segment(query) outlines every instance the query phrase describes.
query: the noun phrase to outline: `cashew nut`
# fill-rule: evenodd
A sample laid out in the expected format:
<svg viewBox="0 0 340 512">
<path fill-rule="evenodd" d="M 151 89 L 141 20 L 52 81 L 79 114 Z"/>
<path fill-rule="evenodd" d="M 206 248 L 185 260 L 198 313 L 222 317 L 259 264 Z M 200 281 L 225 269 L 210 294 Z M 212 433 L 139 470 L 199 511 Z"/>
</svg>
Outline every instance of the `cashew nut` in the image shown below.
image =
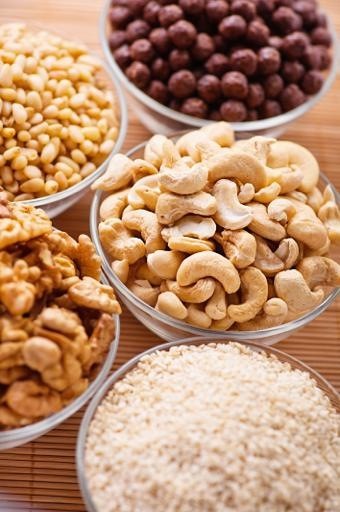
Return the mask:
<svg viewBox="0 0 340 512">
<path fill-rule="evenodd" d="M 256 236 L 256 257 L 254 262 L 254 266 L 262 271 L 267 277 L 273 276 L 277 273 L 284 269 L 284 264 L 282 260 L 271 250 L 267 242 L 260 236 Z"/>
<path fill-rule="evenodd" d="M 302 203 L 307 203 L 307 199 L 308 199 L 306 194 L 298 190 L 295 190 L 286 194 L 288 198 L 291 198 L 296 200 Z"/>
<path fill-rule="evenodd" d="M 220 283 L 216 282 L 214 291 L 212 295 L 209 299 L 205 307 L 205 311 L 208 316 L 213 320 L 221 320 L 225 318 L 227 314 L 227 305 L 226 294 L 223 287 Z"/>
<path fill-rule="evenodd" d="M 158 250 L 151 254 L 147 255 L 147 262 L 148 266 L 153 273 L 157 275 L 162 279 L 169 279 L 173 280 L 177 278 L 176 277 L 177 271 L 185 257 L 185 254 L 179 252 L 173 251 Z"/>
<path fill-rule="evenodd" d="M 220 320 L 213 320 L 210 327 L 214 330 L 222 330 L 222 331 L 230 329 L 231 326 L 235 323 L 233 319 L 232 320 L 228 314 L 227 313 L 226 317 Z"/>
<path fill-rule="evenodd" d="M 122 259 L 124 260 L 115 260 L 111 263 L 111 267 L 114 272 L 120 280 L 122 282 L 125 284 L 127 283 L 129 272 L 129 263 L 127 259 Z"/>
<path fill-rule="evenodd" d="M 322 289 L 319 289 L 315 291 L 311 291 L 301 272 L 295 269 L 280 271 L 275 277 L 274 282 L 275 289 L 277 296 L 287 303 L 289 312 L 295 314 L 301 314 L 315 308 L 324 298 L 324 293 Z"/>
<path fill-rule="evenodd" d="M 254 196 L 254 200 L 265 204 L 269 203 L 275 199 L 280 193 L 281 191 L 281 187 L 276 181 L 265 187 L 256 192 Z"/>
<path fill-rule="evenodd" d="M 325 227 L 317 216 L 312 208 L 306 204 L 302 203 L 291 198 L 287 199 L 295 206 L 296 212 L 289 221 L 287 225 L 287 233 L 296 240 L 304 243 L 308 247 L 314 250 L 323 247 L 327 242 L 328 235 Z"/>
<path fill-rule="evenodd" d="M 308 193 L 307 198 L 307 204 L 312 207 L 316 214 L 319 210 L 324 201 L 323 195 L 319 188 L 315 187 Z"/>
<path fill-rule="evenodd" d="M 130 232 L 126 228 L 121 219 L 109 218 L 99 224 L 99 235 L 104 248 L 110 255 L 114 259 L 122 260 L 126 259 L 130 265 L 132 264 L 145 255 L 145 246 L 142 240 L 132 236 Z"/>
<path fill-rule="evenodd" d="M 139 265 L 138 262 L 135 264 L 137 268 L 134 269 L 134 274 L 136 278 L 136 279 L 145 280 L 149 281 L 150 284 L 154 286 L 160 286 L 162 281 L 160 277 L 153 272 L 147 263 L 148 262 L 142 261 Z"/>
<path fill-rule="evenodd" d="M 243 303 L 236 305 L 233 304 L 228 306 L 228 315 L 235 321 L 239 323 L 245 322 L 250 320 L 256 316 L 262 308 L 268 297 L 268 286 L 266 277 L 260 270 L 254 267 L 248 267 L 240 272 L 242 297 Z"/>
<path fill-rule="evenodd" d="M 199 193 L 185 196 L 180 196 L 170 193 L 162 193 L 158 200 L 156 208 L 156 213 L 158 220 L 161 224 L 172 224 L 186 215 L 190 213 L 206 216 L 214 215 L 217 207 L 215 198 L 206 192 L 197 192 Z"/>
<path fill-rule="evenodd" d="M 169 238 L 168 243 L 168 247 L 173 250 L 191 254 L 198 252 L 207 251 L 207 250 L 212 251 L 216 248 L 212 241 L 204 240 L 200 240 L 195 238 L 183 236 L 173 237 Z"/>
<path fill-rule="evenodd" d="M 159 180 L 162 190 L 172 192 L 181 195 L 193 194 L 202 190 L 206 186 L 208 175 L 208 167 L 203 163 L 197 163 L 190 167 L 185 165 L 180 160 L 173 168 L 167 168 L 161 167 L 159 176 Z"/>
<path fill-rule="evenodd" d="M 123 214 L 122 220 L 125 226 L 129 229 L 140 232 L 141 236 L 145 243 L 146 252 L 149 253 L 164 249 L 166 245 L 161 235 L 161 226 L 158 222 L 156 214 L 146 210 L 139 209 L 130 211 Z"/>
<path fill-rule="evenodd" d="M 101 220 L 105 220 L 112 217 L 120 218 L 123 210 L 127 205 L 127 200 L 128 194 L 130 189 L 125 189 L 111 194 L 104 199 L 100 206 L 100 210 L 99 211 Z"/>
<path fill-rule="evenodd" d="M 276 139 L 262 136 L 255 136 L 245 140 L 241 140 L 236 142 L 233 147 L 235 147 L 256 157 L 261 163 L 265 165 L 269 154 L 271 145 L 276 141 Z"/>
<path fill-rule="evenodd" d="M 239 202 L 242 204 L 248 203 L 252 201 L 254 197 L 255 193 L 255 189 L 252 183 L 246 183 L 240 185 L 240 189 L 238 195 Z"/>
<path fill-rule="evenodd" d="M 118 153 L 112 157 L 110 161 L 107 169 L 104 174 L 97 179 L 91 186 L 92 190 L 115 191 L 127 187 L 133 178 L 132 170 L 133 162 L 132 160 L 123 154 Z"/>
<path fill-rule="evenodd" d="M 296 191 L 303 179 L 303 174 L 301 170 L 297 166 L 293 165 L 290 167 L 284 167 L 275 169 L 271 169 L 267 167 L 267 176 L 268 182 L 276 182 L 280 185 L 282 194 L 292 193 Z"/>
<path fill-rule="evenodd" d="M 286 235 L 286 230 L 280 223 L 269 218 L 266 206 L 260 203 L 253 202 L 248 205 L 252 209 L 253 219 L 249 225 L 249 229 L 255 233 L 261 236 L 270 240 L 277 241 L 283 239 Z"/>
<path fill-rule="evenodd" d="M 177 319 L 183 320 L 187 317 L 188 313 L 187 309 L 178 297 L 173 293 L 168 291 L 161 293 L 158 297 L 157 302 L 155 308 L 160 311 Z"/>
<path fill-rule="evenodd" d="M 222 122 L 210 124 L 198 130 L 187 133 L 179 138 L 176 144 L 177 149 L 182 156 L 187 155 L 191 156 L 197 163 L 201 158 L 201 153 L 198 144 L 203 141 L 203 142 L 216 143 L 212 145 L 219 149 L 222 147 L 230 147 L 234 142 L 234 133 L 231 125 L 222 121 Z"/>
<path fill-rule="evenodd" d="M 204 278 L 199 280 L 192 285 L 186 286 L 180 286 L 176 281 L 168 280 L 166 281 L 167 289 L 172 292 L 177 296 L 184 302 L 196 303 L 200 303 L 204 302 L 210 298 L 214 293 L 216 282 L 211 278 Z"/>
<path fill-rule="evenodd" d="M 138 297 L 147 304 L 151 306 L 155 306 L 160 292 L 159 288 L 153 286 L 146 280 L 136 280 L 129 284 L 128 282 L 128 286 L 132 293 Z"/>
<path fill-rule="evenodd" d="M 309 288 L 313 290 L 319 286 L 340 286 L 340 265 L 330 258 L 319 256 L 312 257 L 306 257 L 298 264 L 297 269 L 303 276 Z"/>
<path fill-rule="evenodd" d="M 179 267 L 177 273 L 177 281 L 180 286 L 186 286 L 198 281 L 200 279 L 206 277 L 212 277 L 221 283 L 224 289 L 228 293 L 234 293 L 240 288 L 240 278 L 236 269 L 228 259 L 217 253 L 206 251 L 198 253 L 194 254 L 186 258 Z"/>
<path fill-rule="evenodd" d="M 143 159 L 135 159 L 132 164 L 131 169 L 133 180 L 135 182 L 136 182 L 144 177 L 150 176 L 154 175 L 158 173 L 158 170 L 154 165 L 147 161 Z"/>
<path fill-rule="evenodd" d="M 145 147 L 144 152 L 144 159 L 150 163 L 154 166 L 159 169 L 162 163 L 164 156 L 164 143 L 170 140 L 163 135 L 157 134 L 150 138 Z"/>
<path fill-rule="evenodd" d="M 225 254 L 237 269 L 245 268 L 254 262 L 256 254 L 256 241 L 254 235 L 244 230 L 236 230 L 234 231 L 222 231 L 222 234 L 215 235 L 215 239 L 219 242 L 222 247 Z"/>
<path fill-rule="evenodd" d="M 129 191 L 127 199 L 129 204 L 136 209 L 145 207 L 154 212 L 160 192 L 158 184 L 158 175 L 154 174 L 152 175 L 146 176 L 137 181 Z"/>
<path fill-rule="evenodd" d="M 280 325 L 285 322 L 288 314 L 288 305 L 281 299 L 276 297 L 270 299 L 266 301 L 263 307 L 263 311 L 259 314 L 253 319 L 249 321 L 239 324 L 238 326 L 241 331 L 256 330 L 261 330 L 271 328 Z"/>
<path fill-rule="evenodd" d="M 320 219 L 327 230 L 328 236 L 331 241 L 336 244 L 340 244 L 340 213 L 338 205 L 334 201 L 330 200 L 321 206 L 318 212 L 318 218 Z"/>
<path fill-rule="evenodd" d="M 267 211 L 269 218 L 285 225 L 290 218 L 296 213 L 296 209 L 292 202 L 287 199 L 283 197 L 279 197 L 270 202 L 267 208 Z"/>
<path fill-rule="evenodd" d="M 283 262 L 285 270 L 292 268 L 296 263 L 299 258 L 300 254 L 300 249 L 298 243 L 292 238 L 284 238 L 280 243 L 274 254 Z"/>
<path fill-rule="evenodd" d="M 216 225 L 212 218 L 207 218 L 196 215 L 187 215 L 181 219 L 172 226 L 167 228 L 163 228 L 161 232 L 163 239 L 167 242 L 171 238 L 182 236 L 201 239 L 202 240 L 207 240 L 213 237 L 216 231 Z"/>
<path fill-rule="evenodd" d="M 249 207 L 241 204 L 238 199 L 238 194 L 237 185 L 232 181 L 225 179 L 221 179 L 215 183 L 212 193 L 216 200 L 217 206 L 217 210 L 213 217 L 216 223 L 225 228 L 233 230 L 240 229 L 248 225 L 252 219 L 252 213 Z"/>
<path fill-rule="evenodd" d="M 201 328 L 205 328 L 207 329 L 211 326 L 212 320 L 209 316 L 202 308 L 202 306 L 195 304 L 190 304 L 187 309 L 187 313 L 186 321 L 191 324 Z"/>
</svg>

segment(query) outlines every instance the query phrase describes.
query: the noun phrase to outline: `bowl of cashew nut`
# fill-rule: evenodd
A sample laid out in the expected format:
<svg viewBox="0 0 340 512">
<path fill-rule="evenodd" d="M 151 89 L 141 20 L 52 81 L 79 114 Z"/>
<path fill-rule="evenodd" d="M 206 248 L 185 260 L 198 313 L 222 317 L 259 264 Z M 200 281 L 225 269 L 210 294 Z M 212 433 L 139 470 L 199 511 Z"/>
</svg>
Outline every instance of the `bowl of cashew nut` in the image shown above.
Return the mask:
<svg viewBox="0 0 340 512">
<path fill-rule="evenodd" d="M 228 336 L 232 340 L 258 340 L 267 345 L 283 339 L 318 316 L 335 300 L 339 292 L 340 266 L 336 261 L 336 248 L 340 241 L 339 195 L 326 177 L 320 173 L 318 162 L 309 150 L 293 142 L 258 136 L 235 142 L 233 127 L 222 121 L 197 130 L 168 138 L 162 135 L 155 135 L 125 155 L 120 154 L 113 157 L 104 175 L 94 183 L 95 194 L 91 211 L 91 234 L 102 261 L 104 273 L 122 300 L 135 316 L 151 330 L 164 339 L 172 341 L 190 335 Z"/>
</svg>

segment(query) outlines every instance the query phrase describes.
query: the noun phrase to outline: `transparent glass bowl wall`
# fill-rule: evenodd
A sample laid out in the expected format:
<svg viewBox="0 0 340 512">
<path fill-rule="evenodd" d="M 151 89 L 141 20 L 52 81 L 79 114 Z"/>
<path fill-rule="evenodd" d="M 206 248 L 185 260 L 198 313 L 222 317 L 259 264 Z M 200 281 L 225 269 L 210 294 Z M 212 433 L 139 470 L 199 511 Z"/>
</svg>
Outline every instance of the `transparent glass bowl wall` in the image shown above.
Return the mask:
<svg viewBox="0 0 340 512">
<path fill-rule="evenodd" d="M 102 388 L 92 400 L 87 409 L 81 424 L 78 436 L 76 457 L 78 480 L 82 495 L 88 512 L 102 512 L 95 507 L 87 482 L 85 466 L 85 459 L 86 443 L 89 427 L 96 412 L 109 391 L 110 391 L 117 381 L 121 379 L 138 364 L 141 358 L 148 354 L 161 350 L 167 350 L 172 347 L 185 344 L 190 345 L 200 345 L 214 342 L 221 343 L 228 343 L 231 339 L 225 335 L 223 339 L 216 340 L 214 336 L 202 338 L 188 338 L 154 347 L 135 357 L 125 364 L 110 377 Z M 276 349 L 245 341 L 240 341 L 240 343 L 255 351 L 263 351 L 269 356 L 274 356 L 282 362 L 290 364 L 293 369 L 304 371 L 309 373 L 319 387 L 328 397 L 333 406 L 338 410 L 340 409 L 339 395 L 335 389 L 322 376 L 302 362 L 295 358 L 287 354 Z"/>
<path fill-rule="evenodd" d="M 116 62 L 111 52 L 108 41 L 109 28 L 108 15 L 112 0 L 106 0 L 101 14 L 99 28 L 101 45 L 105 56 L 111 68 L 129 94 L 129 103 L 140 121 L 153 133 L 160 133 L 168 135 L 176 131 L 191 128 L 199 128 L 212 122 L 186 115 L 171 109 L 154 100 L 141 90 L 136 87 L 126 76 Z M 265 135 L 277 137 L 285 131 L 290 124 L 306 113 L 323 98 L 331 86 L 336 76 L 339 62 L 339 44 L 335 28 L 329 18 L 329 26 L 333 41 L 333 58 L 331 68 L 328 72 L 322 88 L 316 95 L 312 96 L 302 105 L 286 113 L 272 118 L 248 122 L 231 123 L 239 138 L 246 138 L 252 135 Z"/>
<path fill-rule="evenodd" d="M 119 316 L 114 315 L 115 325 L 115 336 L 110 345 L 109 350 L 103 363 L 96 371 L 96 376 L 87 389 L 81 395 L 60 411 L 42 420 L 27 426 L 6 431 L 0 431 L 0 451 L 16 447 L 27 443 L 45 434 L 56 427 L 77 412 L 96 392 L 102 388 L 108 376 L 114 362 L 119 342 L 120 330 L 120 323 Z"/>
<path fill-rule="evenodd" d="M 210 336 L 213 332 L 214 337 L 225 337 L 227 332 L 230 340 L 246 340 L 259 341 L 263 344 L 270 345 L 278 342 L 284 339 L 319 316 L 336 298 L 340 292 L 340 288 L 334 289 L 318 307 L 298 319 L 273 328 L 258 331 L 214 331 L 193 326 L 157 311 L 137 297 L 120 281 L 111 268 L 110 261 L 103 248 L 98 234 L 99 208 L 104 195 L 98 190 L 93 198 L 90 215 L 90 226 L 91 236 L 96 248 L 102 259 L 102 268 L 111 285 L 115 288 L 121 300 L 136 318 L 148 328 L 162 338 L 168 341 L 176 340 L 190 336 Z M 145 141 L 127 152 L 127 156 L 133 159 L 141 157 L 145 146 Z M 340 197 L 336 190 L 325 175 L 321 173 L 320 182 L 321 189 L 330 184 L 339 204 Z M 179 135 L 173 135 L 172 139 L 176 139 Z"/>
</svg>

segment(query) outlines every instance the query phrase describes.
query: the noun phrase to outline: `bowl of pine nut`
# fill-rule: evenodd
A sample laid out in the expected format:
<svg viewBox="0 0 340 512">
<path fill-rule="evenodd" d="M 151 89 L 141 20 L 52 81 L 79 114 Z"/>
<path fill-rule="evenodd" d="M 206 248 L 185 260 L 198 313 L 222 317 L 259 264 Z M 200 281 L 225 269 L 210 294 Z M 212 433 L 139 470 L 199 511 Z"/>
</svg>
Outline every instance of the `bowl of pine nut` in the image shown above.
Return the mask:
<svg viewBox="0 0 340 512">
<path fill-rule="evenodd" d="M 10 201 L 22 201 L 33 206 L 43 208 L 51 218 L 61 213 L 77 202 L 104 170 L 110 157 L 119 151 L 125 138 L 127 126 L 127 107 L 123 93 L 112 71 L 81 43 L 71 41 L 40 28 L 32 28 L 23 23 L 14 22 L 0 25 L 0 185 Z"/>
</svg>

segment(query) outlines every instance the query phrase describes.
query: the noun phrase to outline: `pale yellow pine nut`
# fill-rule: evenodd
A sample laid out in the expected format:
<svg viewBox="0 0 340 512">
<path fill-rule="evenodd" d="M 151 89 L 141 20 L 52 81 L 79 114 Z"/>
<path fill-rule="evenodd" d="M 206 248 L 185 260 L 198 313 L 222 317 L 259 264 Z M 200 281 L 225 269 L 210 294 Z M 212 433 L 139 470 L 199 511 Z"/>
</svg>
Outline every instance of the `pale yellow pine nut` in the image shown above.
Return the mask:
<svg viewBox="0 0 340 512">
<path fill-rule="evenodd" d="M 5 160 L 11 160 L 14 158 L 15 158 L 21 154 L 21 149 L 19 146 L 15 146 L 11 148 L 6 150 L 3 154 Z"/>
<path fill-rule="evenodd" d="M 68 70 L 68 78 L 73 82 L 77 82 L 79 79 L 80 75 L 79 71 L 75 68 L 73 67 Z"/>
<path fill-rule="evenodd" d="M 36 150 L 31 148 L 23 148 L 22 150 L 22 154 L 27 158 L 29 162 L 32 162 L 38 159 L 38 154 Z M 31 142 L 30 140 L 29 142 Z M 35 140 L 34 142 L 36 142 Z"/>
<path fill-rule="evenodd" d="M 51 195 L 59 191 L 59 187 L 58 183 L 54 180 L 50 180 L 45 183 L 44 188 L 45 192 L 47 195 Z"/>
<path fill-rule="evenodd" d="M 41 113 L 37 112 L 31 116 L 29 122 L 30 120 L 31 125 L 35 125 L 40 124 L 43 122 L 45 122 L 43 117 Z"/>
<path fill-rule="evenodd" d="M 99 108 L 98 107 L 94 107 L 87 110 L 87 113 L 91 118 L 100 119 L 101 116 L 101 112 Z"/>
<path fill-rule="evenodd" d="M 3 102 L 2 111 L 2 116 L 6 118 L 6 117 L 9 118 L 12 112 L 12 103 L 9 101 L 5 101 Z"/>
<path fill-rule="evenodd" d="M 25 193 L 35 193 L 41 191 L 44 187 L 44 180 L 41 178 L 33 178 L 28 180 L 20 185 L 20 190 Z"/>
<path fill-rule="evenodd" d="M 105 141 L 100 145 L 99 149 L 100 153 L 104 154 L 108 154 L 113 150 L 115 143 L 113 140 L 110 139 Z"/>
<path fill-rule="evenodd" d="M 74 161 L 70 158 L 65 156 L 60 156 L 59 159 L 59 161 L 64 163 L 68 165 L 73 168 L 74 172 L 79 172 L 80 170 L 80 166 Z"/>
<path fill-rule="evenodd" d="M 45 133 L 42 133 L 38 135 L 37 139 L 41 145 L 42 144 L 44 146 L 48 144 L 50 140 L 50 139 L 49 135 Z"/>
<path fill-rule="evenodd" d="M 46 121 L 44 121 L 40 123 L 31 128 L 30 127 L 29 133 L 30 133 L 32 137 L 36 137 L 42 133 L 46 132 L 48 125 Z"/>
<path fill-rule="evenodd" d="M 55 105 L 48 105 L 48 106 L 44 108 L 42 112 L 44 117 L 47 118 L 57 119 L 59 112 L 58 107 Z"/>
<path fill-rule="evenodd" d="M 16 99 L 19 104 L 24 105 L 26 104 L 26 91 L 22 88 L 18 88 L 16 89 L 17 97 Z"/>
<path fill-rule="evenodd" d="M 70 125 L 68 129 L 71 140 L 78 144 L 82 143 L 85 139 L 85 138 L 80 127 L 75 125 Z"/>
<path fill-rule="evenodd" d="M 89 140 L 85 140 L 84 142 L 80 144 L 80 148 L 86 156 L 92 153 L 93 147 L 93 143 L 90 141 Z"/>
<path fill-rule="evenodd" d="M 34 195 L 30 193 L 24 193 L 17 195 L 15 198 L 16 201 L 23 201 L 30 200 L 34 199 Z"/>
<path fill-rule="evenodd" d="M 79 149 L 73 149 L 71 152 L 71 156 L 73 160 L 77 163 L 81 165 L 83 165 L 85 164 L 87 160 L 86 157 L 83 152 Z"/>
<path fill-rule="evenodd" d="M 58 162 L 55 166 L 58 172 L 59 171 L 63 172 L 64 175 L 68 178 L 70 178 L 74 172 L 74 169 L 70 166 L 65 163 L 62 162 Z"/>
<path fill-rule="evenodd" d="M 3 184 L 7 186 L 12 184 L 14 182 L 14 178 L 12 169 L 10 167 L 6 166 L 4 166 L 4 167 L 0 169 L 0 177 L 3 183 Z"/>
<path fill-rule="evenodd" d="M 80 174 L 73 174 L 68 180 L 68 185 L 69 187 L 74 185 L 78 183 L 82 180 L 82 178 Z"/>
<path fill-rule="evenodd" d="M 111 127 L 113 128 L 110 128 L 105 136 L 106 141 L 107 140 L 112 139 L 110 140 L 116 141 L 118 134 L 118 129 L 115 127 Z"/>
<path fill-rule="evenodd" d="M 72 110 L 68 107 L 61 109 L 58 114 L 58 118 L 62 120 L 69 120 L 72 114 Z"/>
<path fill-rule="evenodd" d="M 100 133 L 97 127 L 91 126 L 86 126 L 88 127 L 83 127 L 82 130 L 83 135 L 88 139 L 94 142 L 99 140 L 100 138 Z"/>
<path fill-rule="evenodd" d="M 41 170 L 37 167 L 32 165 L 28 165 L 24 170 L 24 173 L 27 179 L 41 178 L 42 176 L 42 174 Z"/>
<path fill-rule="evenodd" d="M 83 106 L 86 100 L 87 99 L 85 94 L 81 93 L 76 94 L 70 98 L 70 103 L 69 101 L 70 107 L 77 109 L 75 108 L 79 108 Z"/>
<path fill-rule="evenodd" d="M 11 138 L 12 139 L 6 139 L 4 143 L 5 148 L 8 149 L 12 148 L 16 146 L 17 146 L 17 141 L 15 139 Z"/>
<path fill-rule="evenodd" d="M 5 101 L 7 101 L 12 102 L 16 100 L 16 90 L 11 88 L 0 88 L 0 97 Z M 4 114 L 3 110 L 2 109 L 2 114 Z"/>
<path fill-rule="evenodd" d="M 2 136 L 6 139 L 10 139 L 10 138 L 14 137 L 15 133 L 15 129 L 5 127 L 7 128 L 3 128 L 2 132 Z"/>
<path fill-rule="evenodd" d="M 14 179 L 20 182 L 24 181 L 28 180 L 27 179 L 23 171 L 24 170 L 15 170 L 14 175 Z"/>
<path fill-rule="evenodd" d="M 18 140 L 21 142 L 28 142 L 31 138 L 31 134 L 26 130 L 20 130 L 17 135 Z"/>
<path fill-rule="evenodd" d="M 42 101 L 40 96 L 37 91 L 29 91 L 26 96 L 26 105 L 33 108 L 36 111 L 40 111 L 42 108 Z"/>
<path fill-rule="evenodd" d="M 4 155 L 0 155 L 0 167 L 3 167 L 4 166 L 6 162 L 3 156 Z"/>
<path fill-rule="evenodd" d="M 48 126 L 46 132 L 51 136 L 60 136 L 61 131 L 63 127 L 62 126 L 60 123 L 54 123 L 49 125 Z"/>
<path fill-rule="evenodd" d="M 62 79 L 58 84 L 56 88 L 56 96 L 62 96 L 66 94 L 67 94 L 68 89 L 71 87 L 71 83 L 69 80 L 65 79 Z"/>
<path fill-rule="evenodd" d="M 91 174 L 95 171 L 96 167 L 92 162 L 88 162 L 84 165 L 83 165 L 80 171 L 80 174 L 82 178 L 85 178 Z"/>
<path fill-rule="evenodd" d="M 35 58 L 30 56 L 26 58 L 26 60 L 24 68 L 24 72 L 28 74 L 33 74 L 37 69 L 37 62 Z"/>
<path fill-rule="evenodd" d="M 28 83 L 31 89 L 37 91 L 41 92 L 43 91 L 45 86 L 43 80 L 39 74 L 32 74 L 28 76 Z"/>
<path fill-rule="evenodd" d="M 0 86 L 3 87 L 11 87 L 13 83 L 13 78 L 11 66 L 8 64 L 3 64 L 1 68 L 0 69 Z"/>
<path fill-rule="evenodd" d="M 56 146 L 51 142 L 50 141 L 43 149 L 40 156 L 42 163 L 47 164 L 52 162 L 56 157 L 58 153 Z"/>
<path fill-rule="evenodd" d="M 23 105 L 19 103 L 14 103 L 12 106 L 12 111 L 15 122 L 20 125 L 21 124 L 23 124 L 27 119 L 27 113 Z"/>
<path fill-rule="evenodd" d="M 68 182 L 66 177 L 63 172 L 59 171 L 53 176 L 58 184 L 60 190 L 65 190 L 68 186 Z"/>
<path fill-rule="evenodd" d="M 19 191 L 19 183 L 16 181 L 14 181 L 10 184 L 6 185 L 6 189 L 10 192 L 14 194 L 17 194 Z"/>
<path fill-rule="evenodd" d="M 80 124 L 80 116 L 74 111 L 73 110 L 69 120 L 72 123 L 78 125 Z"/>
<path fill-rule="evenodd" d="M 39 151 L 40 145 L 38 141 L 34 139 L 31 139 L 31 140 L 27 142 L 26 147 L 30 149 L 34 149 L 35 151 Z"/>
<path fill-rule="evenodd" d="M 27 165 L 28 161 L 26 157 L 22 154 L 12 160 L 11 165 L 14 170 L 20 170 L 24 169 Z"/>
<path fill-rule="evenodd" d="M 61 130 L 60 135 L 60 139 L 67 139 L 69 136 L 68 129 L 64 126 Z"/>
</svg>

